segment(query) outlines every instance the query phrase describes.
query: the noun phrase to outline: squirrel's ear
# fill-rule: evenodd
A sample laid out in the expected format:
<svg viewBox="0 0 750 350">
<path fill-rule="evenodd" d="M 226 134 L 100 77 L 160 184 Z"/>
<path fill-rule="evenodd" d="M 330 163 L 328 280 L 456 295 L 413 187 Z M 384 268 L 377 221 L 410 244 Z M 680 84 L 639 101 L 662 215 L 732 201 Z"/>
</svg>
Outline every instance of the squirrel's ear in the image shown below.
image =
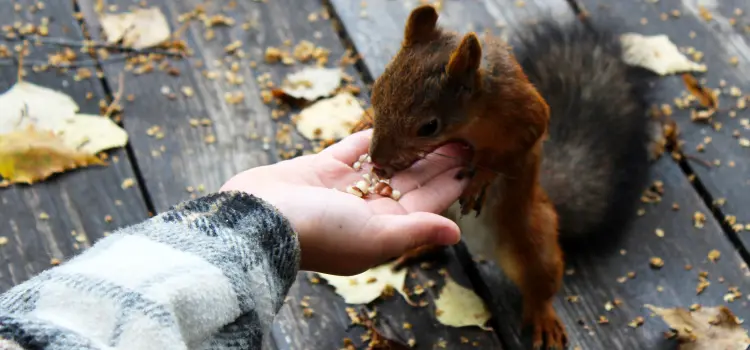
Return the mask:
<svg viewBox="0 0 750 350">
<path fill-rule="evenodd" d="M 412 44 L 427 40 L 431 38 L 435 32 L 438 15 L 434 7 L 430 5 L 424 5 L 416 8 L 410 14 L 406 24 L 404 36 L 403 46 L 408 46 Z"/>
<path fill-rule="evenodd" d="M 478 70 L 481 62 L 482 52 L 478 37 L 475 33 L 468 33 L 463 38 L 458 47 L 452 53 L 447 68 L 447 72 L 449 76 L 460 77 L 464 75 Z"/>
</svg>

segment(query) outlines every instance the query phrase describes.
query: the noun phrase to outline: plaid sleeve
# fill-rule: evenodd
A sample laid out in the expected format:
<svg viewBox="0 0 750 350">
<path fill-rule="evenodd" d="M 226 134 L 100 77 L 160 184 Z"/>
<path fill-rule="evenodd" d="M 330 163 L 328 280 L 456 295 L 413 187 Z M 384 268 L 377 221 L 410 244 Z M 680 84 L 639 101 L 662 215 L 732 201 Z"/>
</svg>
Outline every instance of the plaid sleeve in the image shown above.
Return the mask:
<svg viewBox="0 0 750 350">
<path fill-rule="evenodd" d="M 298 270 L 300 254 L 298 239 L 287 220 L 274 208 L 257 198 L 242 192 L 216 194 L 183 203 L 142 223 L 122 229 L 98 242 L 82 254 L 59 266 L 46 271 L 0 295 L 0 348 L 49 349 L 259 349 L 262 338 L 282 304 Z"/>
</svg>

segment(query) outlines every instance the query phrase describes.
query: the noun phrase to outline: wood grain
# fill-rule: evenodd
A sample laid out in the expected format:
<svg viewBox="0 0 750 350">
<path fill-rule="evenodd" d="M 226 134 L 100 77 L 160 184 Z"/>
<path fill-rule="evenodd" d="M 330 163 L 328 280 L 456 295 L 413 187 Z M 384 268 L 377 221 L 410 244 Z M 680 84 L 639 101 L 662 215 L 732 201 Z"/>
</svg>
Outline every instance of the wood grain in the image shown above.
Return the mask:
<svg viewBox="0 0 750 350">
<path fill-rule="evenodd" d="M 262 46 L 248 44 L 248 38 L 266 39 L 268 33 L 261 29 L 245 32 L 240 25 L 247 20 L 244 16 L 259 19 L 260 9 L 244 12 L 226 11 L 237 22 L 233 27 L 215 27 L 216 38 L 209 41 L 204 39 L 203 23 L 193 21 L 182 36 L 194 53 L 188 60 L 169 60 L 169 65 L 181 71 L 178 77 L 169 75 L 167 71 L 156 70 L 152 73 L 137 75 L 132 72 L 125 73 L 125 91 L 135 98 L 132 102 L 126 103 L 123 122 L 133 141 L 133 150 L 156 210 L 160 212 L 181 201 L 216 190 L 234 174 L 252 167 L 268 164 L 275 159 L 272 145 L 263 145 L 262 137 L 272 136 L 273 130 L 269 109 L 261 102 L 259 85 L 255 79 L 255 72 L 250 67 L 250 57 L 256 60 L 262 56 Z M 151 1 L 148 6 L 158 6 L 167 17 L 173 32 L 179 28 L 178 16 L 193 9 L 199 1 Z M 102 38 L 93 1 L 79 1 L 86 24 L 93 38 Z M 103 65 L 108 86 L 117 86 L 117 75 L 125 69 L 124 61 Z M 231 58 L 222 48 L 235 40 L 242 40 L 249 57 L 242 59 Z M 245 79 L 239 86 L 228 83 L 224 75 L 233 61 L 239 64 L 238 75 Z M 117 6 L 117 12 L 126 11 L 138 2 L 121 0 L 106 2 L 110 6 Z M 244 99 L 236 104 L 226 103 L 225 94 L 244 93 Z M 210 119 L 210 125 L 191 126 L 190 119 Z M 210 14 L 221 12 L 219 4 L 214 3 L 205 8 Z M 195 94 L 190 98 L 181 92 L 184 86 L 192 88 Z M 212 80 L 204 77 L 204 70 L 215 72 L 219 76 Z M 249 136 L 255 132 L 261 137 L 252 141 Z M 174 100 L 165 95 L 166 90 L 174 93 Z M 163 133 L 163 137 L 153 130 L 156 126 Z M 209 143 L 205 138 L 215 137 L 215 142 Z"/>
<path fill-rule="evenodd" d="M 644 206 L 646 214 L 635 221 L 623 239 L 607 249 L 571 254 L 567 257 L 568 270 L 574 273 L 565 277 L 564 285 L 555 302 L 555 306 L 569 330 L 572 348 L 578 346 L 582 349 L 674 349 L 675 343 L 664 341 L 662 333 L 668 329 L 660 320 L 649 318 L 643 306 L 647 303 L 668 307 L 687 307 L 695 302 L 713 306 L 725 303 L 722 299 L 730 285 L 738 285 L 744 288 L 747 283 L 745 265 L 677 164 L 665 156 L 651 167 L 652 179 L 664 181 L 665 194 L 660 204 Z M 343 0 L 330 0 L 337 14 L 373 78 L 381 74 L 391 56 L 399 47 L 404 20 L 418 1 L 368 1 L 366 5 Z M 566 1 L 525 1 L 512 5 L 500 0 L 475 2 L 443 2 L 439 22 L 452 29 L 462 31 L 473 30 L 478 32 L 488 29 L 498 33 L 505 33 L 513 44 L 512 28 L 523 21 L 531 21 L 552 14 L 560 20 L 571 20 L 575 15 Z M 467 264 L 468 275 L 478 274 L 485 285 L 477 288 L 492 305 L 498 331 L 504 344 L 511 349 L 528 349 L 528 336 L 519 332 L 519 297 L 515 287 L 510 284 L 495 263 L 480 260 L 477 264 Z M 712 285 L 696 296 L 697 271 L 708 271 Z M 707 218 L 703 229 L 693 228 L 691 219 L 695 212 L 702 212 Z M 740 316 L 748 314 L 746 302 L 739 300 L 728 305 Z M 622 306 L 610 312 L 604 310 L 605 302 L 622 298 Z M 650 257 L 661 257 L 666 263 L 660 270 L 648 266 Z M 721 251 L 721 258 L 717 263 L 707 262 L 708 252 L 713 249 Z M 647 320 L 643 326 L 633 329 L 626 324 L 641 315 Z M 620 284 L 617 278 L 631 271 L 636 272 L 636 278 Z M 463 235 L 467 246 L 474 249 L 477 244 L 468 232 Z M 596 324 L 600 315 L 608 317 L 610 325 Z M 672 89 L 661 93 L 675 97 L 680 91 Z M 469 257 L 463 246 L 458 246 L 457 251 L 461 256 Z M 665 238 L 659 238 L 655 233 L 658 228 L 665 231 Z M 673 202 L 680 204 L 680 211 L 670 209 Z M 567 301 L 570 296 L 578 296 L 578 303 Z M 684 266 L 689 263 L 695 267 L 687 272 Z M 725 282 L 718 282 L 720 275 Z"/>
<path fill-rule="evenodd" d="M 693 122 L 690 118 L 690 110 L 673 107 L 674 113 L 672 118 L 679 125 L 686 153 L 703 161 L 688 161 L 688 165 L 697 176 L 700 184 L 706 188 L 711 201 L 726 202 L 716 208 L 721 218 L 744 228 L 737 234 L 745 248 L 750 247 L 750 238 L 746 224 L 750 223 L 750 175 L 750 148 L 741 145 L 742 140 L 750 139 L 750 129 L 747 125 L 750 114 L 750 108 L 736 108 L 740 97 L 732 96 L 732 88 L 739 89 L 746 102 L 750 102 L 750 32 L 745 31 L 750 6 L 747 2 L 735 1 L 666 0 L 654 3 L 646 2 L 593 1 L 580 1 L 590 13 L 589 20 L 595 23 L 616 14 L 628 12 L 629 16 L 616 16 L 623 22 L 625 30 L 648 35 L 665 34 L 679 47 L 694 49 L 702 53 L 702 61 L 709 68 L 706 73 L 697 75 L 709 88 L 720 88 L 722 92 L 719 111 L 710 123 Z M 673 105 L 673 99 L 681 94 L 686 88 L 678 75 L 662 78 L 662 88 L 656 92 L 655 98 L 661 103 Z M 735 16 L 736 8 L 741 8 L 743 16 Z M 710 20 L 706 20 L 701 10 L 710 15 Z M 674 11 L 680 12 L 678 17 L 671 15 Z M 729 23 L 732 18 L 737 22 L 734 26 Z M 666 21 L 662 19 L 663 14 L 669 14 Z M 701 163 L 711 163 L 709 168 Z"/>
<path fill-rule="evenodd" d="M 120 227 L 136 223 L 147 218 L 147 209 L 137 183 L 125 190 L 120 186 L 125 179 L 135 179 L 132 167 L 124 148 L 109 152 L 110 157 L 109 166 L 85 168 L 56 175 L 46 181 L 32 185 L 16 185 L 0 190 L 0 235 L 8 238 L 8 243 L 0 246 L 0 293 L 50 267 L 51 258 L 64 260 L 98 240 L 104 233 Z M 14 6 L 20 6 L 20 11 L 15 11 L 10 1 L 0 13 L 0 22 L 7 24 L 18 22 L 39 24 L 42 17 L 49 17 L 49 36 L 80 41 L 82 37 L 73 14 L 73 5 L 69 2 L 46 2 L 46 7 L 33 13 L 29 10 L 37 1 L 13 1 Z M 73 72 L 63 73 L 52 70 L 36 73 L 30 67 L 26 67 L 27 75 L 24 79 L 35 84 L 58 90 L 69 95 L 77 102 L 84 113 L 99 114 L 98 101 L 105 98 L 100 81 L 96 77 L 75 81 Z M 9 59 L 2 59 L 0 66 L 0 91 L 7 91 L 17 80 L 17 65 Z M 43 46 L 33 46 L 26 61 L 39 60 L 46 62 L 48 54 L 63 49 L 59 47 Z M 19 42 L 9 42 L 5 44 L 12 49 Z M 48 215 L 49 219 L 39 218 L 42 213 Z M 86 98 L 87 93 L 93 94 L 91 99 Z M 111 221 L 105 219 L 109 214 Z"/>
<path fill-rule="evenodd" d="M 302 65 L 265 64 L 263 58 L 266 47 L 286 47 L 307 40 L 330 50 L 328 66 L 334 66 L 346 51 L 320 3 L 283 0 L 265 3 L 257 2 L 236 2 L 233 8 L 223 8 L 217 3 L 206 4 L 206 12 L 211 15 L 220 13 L 235 19 L 235 26 L 214 28 L 215 39 L 205 40 L 203 24 L 190 24 L 184 36 L 194 53 L 188 62 L 171 62 L 183 73 L 178 77 L 171 77 L 162 72 L 135 76 L 129 73 L 126 78 L 126 89 L 135 96 L 135 101 L 126 105 L 124 125 L 139 142 L 133 146 L 148 188 L 158 211 L 188 197 L 185 187 L 203 184 L 207 191 L 215 190 L 228 178 L 241 170 L 274 162 L 279 159 L 277 152 L 288 146 L 274 140 L 275 133 L 287 119 L 272 120 L 272 108 L 262 103 L 260 93 L 267 86 L 256 79 L 267 75 L 276 84 L 287 74 L 301 69 Z M 271 333 L 275 346 L 281 349 L 325 349 L 342 347 L 344 336 L 359 340 L 358 332 L 346 333 L 349 322 L 342 299 L 325 285 L 311 285 L 303 273 L 289 292 L 289 302 L 278 315 Z M 455 330 L 438 324 L 423 310 L 413 310 L 397 298 L 378 305 L 383 320 L 400 328 L 405 319 L 414 324 L 414 335 L 418 343 L 431 344 L 442 338 L 449 344 L 458 344 L 464 335 L 483 344 L 497 344 L 497 338 L 490 332 L 479 330 Z M 240 86 L 232 86 L 220 78 L 209 80 L 203 77 L 202 68 L 193 68 L 199 59 L 221 75 L 233 61 L 241 66 L 237 74 L 245 80 Z M 176 28 L 176 17 L 203 2 L 192 0 L 183 2 L 154 1 L 149 4 L 159 6 Z M 97 18 L 91 1 L 80 1 L 93 36 L 99 35 Z M 239 39 L 246 54 L 244 58 L 227 58 L 223 47 Z M 460 266 L 454 258 L 442 262 L 460 283 L 468 283 Z M 212 120 L 211 127 L 205 131 L 189 126 L 189 118 L 199 116 Z M 227 104 L 223 97 L 226 92 L 244 91 L 245 101 L 236 105 Z M 160 125 L 165 132 L 163 139 L 155 140 L 144 133 L 151 125 Z M 306 295 L 315 314 L 312 318 L 303 317 L 299 301 Z M 105 67 L 110 85 L 115 83 L 112 75 L 125 67 L 114 63 Z M 346 72 L 357 86 L 363 86 L 355 67 L 347 66 Z M 167 86 L 179 96 L 171 101 L 160 94 L 161 86 Z M 181 86 L 192 86 L 196 93 L 191 99 L 178 94 Z M 205 145 L 203 137 L 211 129 L 216 137 L 216 144 Z M 109 1 L 123 11 L 133 2 L 125 1 Z M 153 158 L 151 151 L 163 145 L 167 149 Z M 261 140 L 251 140 L 246 137 L 251 131 L 260 134 Z M 268 150 L 263 149 L 263 136 L 270 138 Z M 416 278 L 425 279 L 430 274 L 419 272 Z M 303 140 L 299 135 L 293 135 L 293 144 Z M 225 62 L 222 69 L 213 64 L 217 60 Z M 248 30 L 242 29 L 242 23 L 252 23 Z M 312 13 L 318 19 L 310 20 Z M 310 145 L 302 142 L 306 150 Z M 435 293 L 427 293 L 431 299 Z"/>
<path fill-rule="evenodd" d="M 298 282 L 293 287 L 286 305 L 278 315 L 272 331 L 279 349 L 309 350 L 320 349 L 338 349 L 344 347 L 343 338 L 351 338 L 360 350 L 365 348 L 360 338 L 366 329 L 360 325 L 346 330 L 350 322 L 346 312 L 346 308 L 377 311 L 376 327 L 386 338 L 406 343 L 412 338 L 416 341 L 416 349 L 428 349 L 444 347 L 451 349 L 505 349 L 491 330 L 481 330 L 476 327 L 454 328 L 442 325 L 436 321 L 434 301 L 444 285 L 447 275 L 463 286 L 469 288 L 473 288 L 451 250 L 445 250 L 442 254 L 438 254 L 427 266 L 409 268 L 406 283 L 406 289 L 413 292 L 418 285 L 424 289 L 424 294 L 410 296 L 413 302 L 427 301 L 426 306 L 411 306 L 399 295 L 376 300 L 365 308 L 360 305 L 347 305 L 322 278 L 320 284 L 311 284 L 302 273 L 298 278 Z M 312 318 L 306 318 L 303 314 L 302 299 L 306 301 L 314 311 Z M 433 281 L 434 287 L 428 287 Z"/>
</svg>

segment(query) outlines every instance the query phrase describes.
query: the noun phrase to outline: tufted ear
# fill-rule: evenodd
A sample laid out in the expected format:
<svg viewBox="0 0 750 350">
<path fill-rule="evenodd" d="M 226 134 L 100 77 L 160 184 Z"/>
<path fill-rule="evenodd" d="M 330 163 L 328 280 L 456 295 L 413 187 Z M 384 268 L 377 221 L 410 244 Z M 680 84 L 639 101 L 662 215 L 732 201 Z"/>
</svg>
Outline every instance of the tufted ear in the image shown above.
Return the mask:
<svg viewBox="0 0 750 350">
<path fill-rule="evenodd" d="M 413 44 L 429 40 L 435 34 L 438 14 L 433 6 L 429 5 L 423 5 L 414 9 L 410 14 L 406 24 L 404 36 L 403 46 L 409 46 Z"/>
<path fill-rule="evenodd" d="M 451 54 L 447 69 L 448 75 L 452 77 L 462 77 L 479 69 L 480 63 L 481 63 L 482 51 L 477 35 L 474 33 L 468 33 L 463 38 L 459 45 Z"/>
</svg>

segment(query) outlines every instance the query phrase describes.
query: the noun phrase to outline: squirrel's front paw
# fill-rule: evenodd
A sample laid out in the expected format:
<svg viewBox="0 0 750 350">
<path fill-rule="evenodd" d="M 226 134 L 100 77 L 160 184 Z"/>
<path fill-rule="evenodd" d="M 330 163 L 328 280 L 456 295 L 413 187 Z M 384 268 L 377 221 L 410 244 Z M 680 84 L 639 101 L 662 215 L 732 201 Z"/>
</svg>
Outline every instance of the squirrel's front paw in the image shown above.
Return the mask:
<svg viewBox="0 0 750 350">
<path fill-rule="evenodd" d="M 528 309 L 524 310 L 523 321 L 524 325 L 533 327 L 532 339 L 533 349 L 558 350 L 562 350 L 566 348 L 568 343 L 567 334 L 565 327 L 557 315 L 550 303 L 546 303 L 543 307 L 535 309 Z"/>
<path fill-rule="evenodd" d="M 482 207 L 485 200 L 485 195 L 487 188 L 492 180 L 492 176 L 488 176 L 485 172 L 477 172 L 472 169 L 464 169 L 455 177 L 458 179 L 462 179 L 468 177 L 471 179 L 469 184 L 464 190 L 459 198 L 459 202 L 461 209 L 461 215 L 466 215 L 473 210 L 475 211 L 477 216 L 481 213 Z"/>
</svg>

